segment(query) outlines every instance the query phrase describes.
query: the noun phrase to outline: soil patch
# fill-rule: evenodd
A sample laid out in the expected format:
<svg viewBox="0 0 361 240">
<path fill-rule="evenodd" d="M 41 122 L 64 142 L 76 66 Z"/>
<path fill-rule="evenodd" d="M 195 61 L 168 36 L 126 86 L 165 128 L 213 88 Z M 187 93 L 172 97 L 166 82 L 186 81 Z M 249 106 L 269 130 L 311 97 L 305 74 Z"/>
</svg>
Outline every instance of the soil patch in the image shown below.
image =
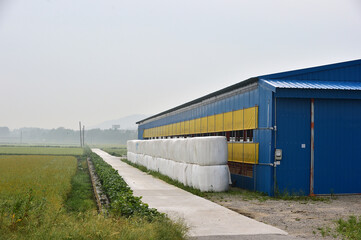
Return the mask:
<svg viewBox="0 0 361 240">
<path fill-rule="evenodd" d="M 272 225 L 288 232 L 290 236 L 299 237 L 309 239 L 335 239 L 332 235 L 332 229 L 336 227 L 335 221 L 341 218 L 346 219 L 352 215 L 361 216 L 361 195 L 353 195 L 332 197 L 323 197 L 325 201 L 299 200 L 272 200 L 245 199 L 240 195 L 230 195 L 224 194 L 221 198 L 217 195 L 211 195 L 206 197 L 217 203 L 241 214 L 259 221 Z M 325 236 L 322 238 L 322 231 Z"/>
</svg>

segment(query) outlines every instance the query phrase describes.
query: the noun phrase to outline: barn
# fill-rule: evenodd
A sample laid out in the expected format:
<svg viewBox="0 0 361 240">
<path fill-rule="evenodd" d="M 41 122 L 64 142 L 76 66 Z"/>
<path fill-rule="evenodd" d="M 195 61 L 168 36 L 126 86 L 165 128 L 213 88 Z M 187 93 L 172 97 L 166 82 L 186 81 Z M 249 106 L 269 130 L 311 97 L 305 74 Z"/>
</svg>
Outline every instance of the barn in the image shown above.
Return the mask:
<svg viewBox="0 0 361 240">
<path fill-rule="evenodd" d="M 251 78 L 137 122 L 139 139 L 169 138 L 182 138 L 212 136 L 225 136 L 228 144 L 228 162 L 233 186 L 263 192 L 273 196 L 277 192 L 292 194 L 309 195 L 361 193 L 361 59 L 351 61 L 255 77 Z"/>
</svg>

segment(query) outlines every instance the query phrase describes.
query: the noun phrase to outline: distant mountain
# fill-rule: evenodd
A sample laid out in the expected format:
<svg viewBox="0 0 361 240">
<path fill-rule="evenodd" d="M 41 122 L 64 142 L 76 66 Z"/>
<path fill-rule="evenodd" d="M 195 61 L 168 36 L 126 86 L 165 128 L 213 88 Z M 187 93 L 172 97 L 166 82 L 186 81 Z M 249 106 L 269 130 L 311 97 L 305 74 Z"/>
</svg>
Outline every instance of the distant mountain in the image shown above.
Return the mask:
<svg viewBox="0 0 361 240">
<path fill-rule="evenodd" d="M 108 129 L 112 128 L 113 125 L 118 125 L 120 126 L 119 129 L 126 129 L 133 130 L 137 129 L 137 125 L 136 122 L 146 118 L 150 116 L 142 114 L 141 114 L 135 114 L 137 115 L 132 115 L 118 119 L 105 121 L 96 125 L 92 126 L 91 126 L 87 129 L 94 129 L 98 128 L 103 129 Z"/>
</svg>

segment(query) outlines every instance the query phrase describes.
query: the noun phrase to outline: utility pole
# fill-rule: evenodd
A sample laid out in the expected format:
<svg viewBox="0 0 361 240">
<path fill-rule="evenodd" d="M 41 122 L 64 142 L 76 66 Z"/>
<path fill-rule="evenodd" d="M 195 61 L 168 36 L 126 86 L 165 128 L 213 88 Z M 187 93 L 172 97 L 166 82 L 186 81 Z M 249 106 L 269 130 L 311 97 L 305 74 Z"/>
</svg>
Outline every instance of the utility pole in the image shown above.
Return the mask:
<svg viewBox="0 0 361 240">
<path fill-rule="evenodd" d="M 83 124 L 83 133 L 82 131 L 83 137 L 83 143 L 82 141 L 83 144 L 83 148 L 85 145 L 85 127 Z"/>
<path fill-rule="evenodd" d="M 79 121 L 80 137 L 80 147 L 83 147 L 82 140 L 82 132 L 81 121 Z"/>
</svg>

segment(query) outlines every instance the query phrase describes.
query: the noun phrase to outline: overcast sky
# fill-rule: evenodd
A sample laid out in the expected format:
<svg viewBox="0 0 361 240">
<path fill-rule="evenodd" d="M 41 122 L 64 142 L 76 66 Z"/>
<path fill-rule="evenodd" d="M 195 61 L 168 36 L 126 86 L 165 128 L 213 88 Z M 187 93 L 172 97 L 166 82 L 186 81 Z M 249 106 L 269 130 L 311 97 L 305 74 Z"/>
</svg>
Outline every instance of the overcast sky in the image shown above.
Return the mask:
<svg viewBox="0 0 361 240">
<path fill-rule="evenodd" d="M 243 1 L 239 0 L 177 0 L 142 0 L 115 1 L 104 0 L 0 0 L 0 125 L 12 128 L 31 127 L 53 128 L 62 127 L 77 129 L 79 119 L 87 126 L 133 114 L 155 114 L 251 77 L 271 73 L 357 59 L 361 59 L 361 0 L 310 0 L 306 1 L 284 0 Z"/>
</svg>

